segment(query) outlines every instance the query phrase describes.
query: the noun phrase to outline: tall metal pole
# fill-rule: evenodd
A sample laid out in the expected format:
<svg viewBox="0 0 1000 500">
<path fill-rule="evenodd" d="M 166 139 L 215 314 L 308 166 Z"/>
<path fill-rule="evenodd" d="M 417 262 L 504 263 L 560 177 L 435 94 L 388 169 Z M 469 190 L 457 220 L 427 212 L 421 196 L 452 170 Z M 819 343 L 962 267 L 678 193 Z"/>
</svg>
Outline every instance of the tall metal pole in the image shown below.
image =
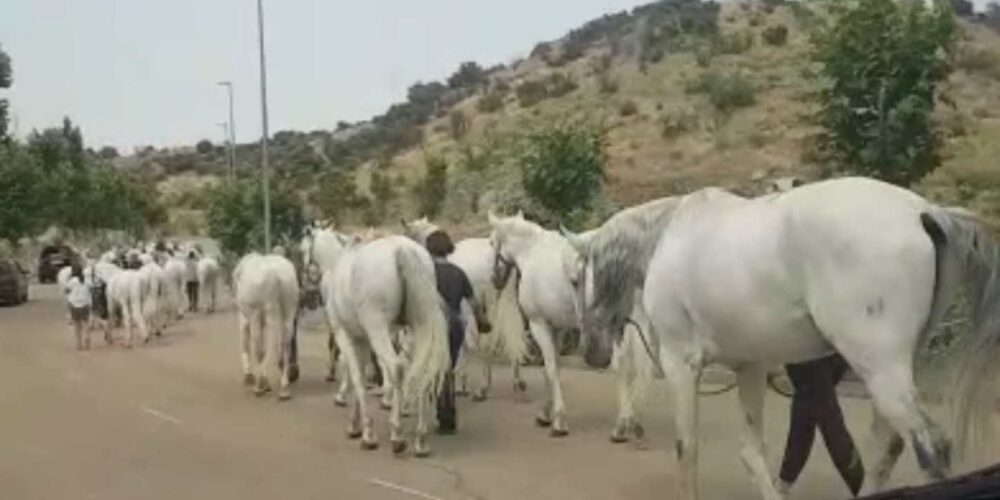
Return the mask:
<svg viewBox="0 0 1000 500">
<path fill-rule="evenodd" d="M 261 170 L 263 195 L 264 239 L 265 252 L 271 252 L 271 215 L 269 181 L 268 152 L 268 119 L 266 85 L 265 43 L 262 0 L 257 0 L 260 56 L 260 79 L 262 122 L 261 157 Z"/>
<path fill-rule="evenodd" d="M 228 175 L 230 180 L 235 178 L 236 161 L 235 144 L 236 146 L 235 135 L 234 104 L 233 89 L 233 84 L 229 81 L 222 81 L 217 84 L 227 87 L 229 109 L 228 110 L 229 114 L 228 133 L 227 138 L 229 142 L 229 170 Z"/>
</svg>

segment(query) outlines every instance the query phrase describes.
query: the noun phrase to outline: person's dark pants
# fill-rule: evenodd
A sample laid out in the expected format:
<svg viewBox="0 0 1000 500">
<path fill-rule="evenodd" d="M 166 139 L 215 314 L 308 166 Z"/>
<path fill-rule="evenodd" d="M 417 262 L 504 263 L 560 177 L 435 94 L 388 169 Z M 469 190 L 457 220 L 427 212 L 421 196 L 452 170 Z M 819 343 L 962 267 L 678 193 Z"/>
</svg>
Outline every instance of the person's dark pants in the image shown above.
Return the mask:
<svg viewBox="0 0 1000 500">
<path fill-rule="evenodd" d="M 187 295 L 189 302 L 189 311 L 196 312 L 198 308 L 199 285 L 197 281 L 187 281 L 186 286 Z"/>
<path fill-rule="evenodd" d="M 834 464 L 853 494 L 857 496 L 864 479 L 864 468 L 852 438 L 846 426 L 836 393 L 836 387 L 848 368 L 846 361 L 839 354 L 809 362 L 786 365 L 786 370 L 795 391 L 792 401 L 790 429 L 779 478 L 789 484 L 794 483 L 802 471 L 809 456 L 818 426 Z"/>
<path fill-rule="evenodd" d="M 451 363 L 449 371 L 445 378 L 437 403 L 437 415 L 439 427 L 439 432 L 452 433 L 457 429 L 457 411 L 455 397 L 455 384 L 453 371 L 465 338 L 465 329 L 464 324 L 458 315 L 453 315 L 449 320 L 449 326 L 448 335 L 450 359 Z"/>
</svg>

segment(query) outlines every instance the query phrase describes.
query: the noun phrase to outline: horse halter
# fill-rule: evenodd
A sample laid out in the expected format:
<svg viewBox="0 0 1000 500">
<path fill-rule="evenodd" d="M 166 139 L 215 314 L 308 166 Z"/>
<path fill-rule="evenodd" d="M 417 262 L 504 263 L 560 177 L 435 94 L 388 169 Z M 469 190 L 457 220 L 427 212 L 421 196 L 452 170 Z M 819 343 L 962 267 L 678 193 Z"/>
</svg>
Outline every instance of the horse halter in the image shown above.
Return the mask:
<svg viewBox="0 0 1000 500">
<path fill-rule="evenodd" d="M 315 246 L 315 235 L 310 232 L 309 236 L 309 248 L 307 254 L 309 258 L 309 262 L 304 270 L 305 276 L 305 283 L 312 288 L 318 288 L 322 278 L 322 273 L 317 261 L 314 250 Z"/>
<path fill-rule="evenodd" d="M 521 272 L 514 260 L 505 258 L 500 250 L 495 248 L 494 251 L 495 256 L 492 277 L 494 287 L 499 290 L 505 287 L 513 271 Z"/>
</svg>

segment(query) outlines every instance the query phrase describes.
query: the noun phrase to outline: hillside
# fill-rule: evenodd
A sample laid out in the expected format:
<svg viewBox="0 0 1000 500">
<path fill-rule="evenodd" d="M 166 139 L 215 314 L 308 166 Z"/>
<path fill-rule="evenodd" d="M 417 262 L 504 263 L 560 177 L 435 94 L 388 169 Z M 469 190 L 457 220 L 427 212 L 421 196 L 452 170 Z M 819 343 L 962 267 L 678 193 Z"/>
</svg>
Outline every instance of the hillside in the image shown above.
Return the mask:
<svg viewBox="0 0 1000 500">
<path fill-rule="evenodd" d="M 814 159 L 814 105 L 809 96 L 817 89 L 810 60 L 809 28 L 824 16 L 824 2 L 732 2 L 719 5 L 691 0 L 665 0 L 596 20 L 560 39 L 537 45 L 526 59 L 487 69 L 466 63 L 444 83 L 419 83 L 410 88 L 408 102 L 392 106 L 386 113 L 362 124 L 338 124 L 336 131 L 280 132 L 274 135 L 273 156 L 279 178 L 300 192 L 314 217 L 333 217 L 350 224 L 390 224 L 401 215 L 416 216 L 418 209 L 412 191 L 425 175 L 427 156 L 442 157 L 449 163 L 444 217 L 458 226 L 482 226 L 485 206 L 505 208 L 530 204 L 519 191 L 517 173 L 504 149 L 510 136 L 531 127 L 567 121 L 601 124 L 607 128 L 607 178 L 603 210 L 714 184 L 752 194 L 760 190 L 763 180 L 790 175 L 813 180 L 825 174 Z M 955 106 L 939 105 L 935 117 L 945 140 L 943 165 L 916 188 L 944 202 L 964 205 L 1000 220 L 1000 34 L 969 17 L 961 22 L 962 38 L 944 93 Z M 147 152 L 139 157 L 123 158 L 120 163 L 148 169 L 160 178 L 160 193 L 170 205 L 175 232 L 198 232 L 201 225 L 198 198 L 203 186 L 217 183 L 226 158 L 220 146 L 209 151 Z M 709 81 L 721 82 L 739 102 L 730 106 L 704 91 Z M 244 172 L 258 164 L 257 146 L 239 145 L 240 170 Z"/>
</svg>

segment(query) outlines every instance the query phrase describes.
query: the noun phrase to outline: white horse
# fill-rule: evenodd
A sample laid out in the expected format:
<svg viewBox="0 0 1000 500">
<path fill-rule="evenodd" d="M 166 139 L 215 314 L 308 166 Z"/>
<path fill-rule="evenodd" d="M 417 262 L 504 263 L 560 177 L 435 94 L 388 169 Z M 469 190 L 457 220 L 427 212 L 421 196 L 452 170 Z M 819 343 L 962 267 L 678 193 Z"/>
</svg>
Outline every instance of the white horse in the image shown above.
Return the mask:
<svg viewBox="0 0 1000 500">
<path fill-rule="evenodd" d="M 525 334 L 516 302 L 516 280 L 508 280 L 505 288 L 499 291 L 494 285 L 492 275 L 496 260 L 496 253 L 488 238 L 468 238 L 455 243 L 455 250 L 447 259 L 465 272 L 473 289 L 478 304 L 485 309 L 485 315 L 493 326 L 493 331 L 487 335 L 480 334 L 476 326 L 474 314 L 467 302 L 463 302 L 463 312 L 466 328 L 465 347 L 455 370 L 460 376 L 462 389 L 466 387 L 466 376 L 465 371 L 468 357 L 465 353 L 470 349 L 478 351 L 483 361 L 484 370 L 482 386 L 474 392 L 473 399 L 479 401 L 485 400 L 492 385 L 492 368 L 491 357 L 500 343 L 507 358 L 511 360 L 514 392 L 523 392 L 527 387 L 520 375 L 520 362 L 525 356 L 528 349 L 525 340 Z M 427 237 L 440 228 L 423 217 L 413 221 L 400 220 L 405 234 L 425 246 Z M 509 321 L 501 321 L 499 311 L 501 304 L 506 305 Z"/>
<path fill-rule="evenodd" d="M 213 257 L 207 256 L 199 259 L 197 266 L 197 274 L 199 290 L 199 296 L 205 305 L 205 309 L 209 314 L 215 311 L 219 285 L 220 266 L 218 260 Z"/>
<path fill-rule="evenodd" d="M 749 200 L 712 188 L 683 197 L 670 213 L 665 229 L 655 223 L 644 228 L 659 236 L 646 273 L 637 272 L 637 248 L 582 238 L 570 238 L 585 259 L 586 334 L 596 346 L 590 361 L 599 365 L 609 362 L 608 342 L 617 335 L 628 312 L 614 294 L 642 286 L 644 309 L 649 312 L 653 335 L 657 337 L 659 360 L 674 388 L 680 499 L 689 500 L 697 497 L 697 382 L 704 366 L 714 361 L 735 370 L 744 417 L 741 457 L 765 499 L 783 498 L 772 483 L 764 457 L 761 432 L 766 370 L 770 365 L 801 362 L 839 351 L 866 384 L 876 411 L 873 429 L 879 453 L 865 480 L 865 493 L 882 488 L 903 448 L 901 435 L 910 437 L 920 465 L 931 479 L 944 478 L 950 469 L 950 442 L 918 403 L 913 378 L 914 361 L 921 362 L 926 340 L 962 281 L 968 288 L 975 329 L 962 357 L 956 386 L 960 449 L 970 422 L 989 413 L 993 394 L 978 400 L 974 397 L 996 379 L 1000 312 L 1000 250 L 984 228 L 966 214 L 936 206 L 906 190 L 870 179 L 846 178 L 808 185 L 783 193 Z"/>
<path fill-rule="evenodd" d="M 446 323 L 442 303 L 437 291 L 433 264 L 430 256 L 422 246 L 403 236 L 390 236 L 367 243 L 353 243 L 340 254 L 332 271 L 324 273 L 322 281 L 323 295 L 328 318 L 336 340 L 346 360 L 355 397 L 348 428 L 348 435 L 353 438 L 360 437 L 363 449 L 374 449 L 378 443 L 366 405 L 362 376 L 369 349 L 373 349 L 384 368 L 383 377 L 391 380 L 392 396 L 392 409 L 390 417 L 390 440 L 394 453 L 405 451 L 406 443 L 402 435 L 401 416 L 403 404 L 416 404 L 417 418 L 414 451 L 419 458 L 430 453 L 426 443 L 427 423 L 426 406 L 435 396 L 442 380 L 450 368 Z M 397 322 L 406 326 L 412 331 L 413 345 L 412 361 L 406 367 L 393 345 L 390 331 Z"/>
<path fill-rule="evenodd" d="M 185 296 L 186 266 L 185 259 L 181 257 L 171 256 L 164 261 L 163 269 L 169 285 L 165 295 L 170 305 L 166 308 L 168 316 L 172 319 L 182 319 L 187 309 L 187 299 Z"/>
<path fill-rule="evenodd" d="M 107 292 L 110 312 L 119 311 L 122 316 L 122 326 L 127 332 L 125 344 L 129 349 L 133 346 L 134 329 L 138 327 L 140 339 L 144 343 L 148 342 L 150 325 L 145 315 L 144 302 L 144 282 L 142 273 L 138 270 L 126 269 L 111 276 L 108 280 Z"/>
<path fill-rule="evenodd" d="M 310 226 L 306 231 L 300 245 L 300 249 L 303 261 L 304 276 L 311 286 L 319 286 L 324 305 L 329 299 L 328 294 L 330 290 L 321 286 L 321 281 L 325 273 L 332 272 L 347 246 L 361 242 L 360 238 L 346 236 L 331 229 Z M 328 341 L 328 381 L 334 381 L 339 350 L 334 337 L 334 332 L 331 328 Z M 392 407 L 391 397 L 392 391 L 390 377 L 384 376 L 387 368 L 380 360 L 376 360 L 383 373 L 381 390 L 381 405 L 384 410 Z M 334 403 L 339 406 L 346 406 L 348 394 L 350 390 L 350 379 L 344 376 L 334 396 Z M 399 343 L 399 332 L 394 328 L 393 335 L 394 343 Z"/>
<path fill-rule="evenodd" d="M 156 261 L 154 256 L 150 254 L 142 254 L 139 260 L 143 263 L 139 271 L 143 288 L 142 293 L 142 305 L 143 315 L 150 331 L 156 336 L 161 336 L 166 328 L 169 317 L 169 302 L 170 284 L 166 274 L 163 269 Z"/>
<path fill-rule="evenodd" d="M 572 277 L 577 266 L 578 256 L 568 240 L 557 232 L 546 230 L 536 224 L 526 220 L 520 215 L 501 219 L 489 212 L 489 221 L 492 227 L 491 241 L 498 254 L 496 274 L 509 274 L 514 267 L 521 275 L 517 296 L 520 308 L 527 320 L 530 332 L 542 352 L 546 376 L 550 389 L 550 394 L 535 422 L 542 426 L 552 426 L 551 435 L 555 437 L 565 436 L 568 432 L 565 416 L 566 412 L 559 376 L 555 334 L 579 328 L 576 297 Z M 634 415 L 633 403 L 640 395 L 642 386 L 653 376 L 648 367 L 641 364 L 646 356 L 632 329 L 616 355 L 619 378 L 619 417 L 611 438 L 617 442 L 625 441 L 630 433 L 641 439 L 643 432 Z M 500 276 L 498 283 L 507 278 Z"/>
<path fill-rule="evenodd" d="M 255 395 L 262 396 L 271 390 L 274 371 L 280 371 L 279 401 L 291 398 L 289 375 L 291 344 L 298 304 L 299 290 L 295 269 L 291 262 L 283 256 L 251 253 L 240 260 L 233 273 L 236 301 L 239 313 L 239 325 L 242 349 L 241 356 L 245 384 L 254 386 Z"/>
</svg>

